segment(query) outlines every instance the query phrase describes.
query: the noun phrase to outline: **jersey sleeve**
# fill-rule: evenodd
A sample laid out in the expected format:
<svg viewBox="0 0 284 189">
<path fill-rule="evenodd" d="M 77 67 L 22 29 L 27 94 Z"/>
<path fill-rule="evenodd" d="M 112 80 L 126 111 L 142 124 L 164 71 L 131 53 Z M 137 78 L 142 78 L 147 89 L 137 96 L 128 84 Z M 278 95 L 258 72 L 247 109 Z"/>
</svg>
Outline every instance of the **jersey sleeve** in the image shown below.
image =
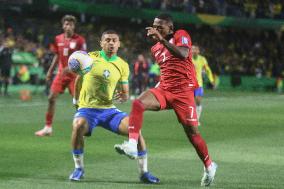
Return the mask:
<svg viewBox="0 0 284 189">
<path fill-rule="evenodd" d="M 190 48 L 191 46 L 191 39 L 188 33 L 184 30 L 178 30 L 174 35 L 174 37 L 175 45 L 181 47 L 186 47 Z"/>
<path fill-rule="evenodd" d="M 123 84 L 128 84 L 129 74 L 130 74 L 129 67 L 128 63 L 124 62 L 122 65 L 121 76 L 120 83 Z"/>
<path fill-rule="evenodd" d="M 81 37 L 80 44 L 80 50 L 84 51 L 88 50 L 87 49 L 86 41 L 84 37 Z"/>
</svg>

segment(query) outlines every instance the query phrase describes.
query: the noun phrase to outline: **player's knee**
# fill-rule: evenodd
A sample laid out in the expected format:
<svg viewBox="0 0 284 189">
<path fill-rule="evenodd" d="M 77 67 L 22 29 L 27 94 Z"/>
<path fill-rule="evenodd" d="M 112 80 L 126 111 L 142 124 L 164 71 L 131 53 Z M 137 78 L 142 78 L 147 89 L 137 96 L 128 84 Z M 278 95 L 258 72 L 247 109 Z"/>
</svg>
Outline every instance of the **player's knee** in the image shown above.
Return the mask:
<svg viewBox="0 0 284 189">
<path fill-rule="evenodd" d="M 183 127 L 185 132 L 188 137 L 192 136 L 193 135 L 199 134 L 198 127 L 194 125 L 191 123 L 186 123 L 188 124 L 184 124 Z"/>
<path fill-rule="evenodd" d="M 83 132 L 85 129 L 86 121 L 83 119 L 75 119 L 73 123 L 73 131 L 74 131 L 78 133 Z"/>
<path fill-rule="evenodd" d="M 135 99 L 132 103 L 132 108 L 137 110 L 143 112 L 145 109 L 144 105 L 141 100 L 137 99 Z"/>
<path fill-rule="evenodd" d="M 48 98 L 49 103 L 55 103 L 56 97 L 56 96 L 51 94 Z"/>
</svg>

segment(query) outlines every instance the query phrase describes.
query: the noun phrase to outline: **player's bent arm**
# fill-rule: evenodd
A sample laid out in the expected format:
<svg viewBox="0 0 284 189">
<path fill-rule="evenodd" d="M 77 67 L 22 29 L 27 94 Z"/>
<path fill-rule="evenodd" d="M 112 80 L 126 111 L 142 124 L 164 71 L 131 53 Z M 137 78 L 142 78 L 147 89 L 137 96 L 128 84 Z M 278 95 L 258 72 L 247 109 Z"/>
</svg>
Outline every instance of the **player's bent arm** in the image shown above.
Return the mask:
<svg viewBox="0 0 284 189">
<path fill-rule="evenodd" d="M 171 54 L 172 54 L 176 57 L 180 58 L 181 59 L 186 59 L 189 55 L 189 48 L 187 47 L 180 47 L 176 46 L 173 44 L 169 43 L 166 39 L 162 39 L 160 42 L 169 50 Z"/>
<path fill-rule="evenodd" d="M 211 84 L 214 84 L 214 78 L 211 70 L 207 62 L 206 63 L 204 67 L 206 74 Z"/>
<path fill-rule="evenodd" d="M 79 75 L 78 74 L 75 80 L 75 85 L 74 98 L 77 102 L 78 100 L 80 95 L 80 91 L 82 87 L 83 76 Z"/>
<path fill-rule="evenodd" d="M 129 97 L 129 84 L 128 83 L 126 84 L 122 84 L 122 88 L 123 98 L 126 102 L 127 101 Z"/>
<path fill-rule="evenodd" d="M 47 76 L 47 80 L 50 80 L 52 75 L 52 74 L 54 71 L 58 63 L 58 55 L 56 54 L 53 58 L 52 62 L 48 70 L 47 74 L 46 78 Z"/>
<path fill-rule="evenodd" d="M 127 83 L 128 84 L 124 83 L 121 83 L 119 87 L 119 91 L 117 91 L 116 96 L 115 94 L 114 100 L 116 100 L 121 103 L 126 102 L 128 100 L 129 96 L 129 84 Z"/>
</svg>

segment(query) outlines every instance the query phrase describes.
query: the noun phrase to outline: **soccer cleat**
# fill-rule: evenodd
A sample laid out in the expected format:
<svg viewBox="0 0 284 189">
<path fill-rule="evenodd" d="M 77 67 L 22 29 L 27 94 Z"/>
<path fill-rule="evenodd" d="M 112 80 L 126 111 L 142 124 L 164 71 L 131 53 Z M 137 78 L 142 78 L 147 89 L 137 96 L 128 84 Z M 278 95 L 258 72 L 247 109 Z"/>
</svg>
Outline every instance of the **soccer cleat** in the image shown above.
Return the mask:
<svg viewBox="0 0 284 189">
<path fill-rule="evenodd" d="M 215 176 L 218 165 L 214 162 L 212 162 L 210 166 L 206 169 L 205 167 L 204 169 L 204 173 L 203 177 L 201 181 L 201 186 L 210 186 L 210 185 L 213 181 Z"/>
<path fill-rule="evenodd" d="M 36 132 L 35 133 L 36 136 L 41 136 L 39 137 L 47 136 L 51 136 L 52 132 L 52 128 L 50 127 L 45 126 L 44 128 Z"/>
<path fill-rule="evenodd" d="M 69 177 L 70 180 L 73 181 L 81 181 L 79 180 L 83 179 L 84 175 L 84 170 L 81 168 L 75 168 L 74 170 Z"/>
<path fill-rule="evenodd" d="M 118 144 L 114 145 L 115 150 L 120 154 L 125 155 L 131 159 L 137 159 L 138 155 L 137 148 L 137 146 L 131 144 L 127 141 L 123 141 L 125 142 L 122 144 Z"/>
<path fill-rule="evenodd" d="M 156 184 L 160 183 L 160 182 L 159 178 L 158 178 L 154 176 L 149 172 L 146 172 L 142 174 L 140 178 L 140 181 L 147 184 Z"/>
</svg>

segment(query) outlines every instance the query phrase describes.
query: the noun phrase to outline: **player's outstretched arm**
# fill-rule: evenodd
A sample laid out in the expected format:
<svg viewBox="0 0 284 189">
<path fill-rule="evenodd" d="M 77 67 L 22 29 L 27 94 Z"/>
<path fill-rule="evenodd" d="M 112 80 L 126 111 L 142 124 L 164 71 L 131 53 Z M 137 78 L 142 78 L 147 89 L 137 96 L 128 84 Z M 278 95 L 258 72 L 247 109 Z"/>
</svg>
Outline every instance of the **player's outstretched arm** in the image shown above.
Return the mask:
<svg viewBox="0 0 284 189">
<path fill-rule="evenodd" d="M 129 84 L 121 84 L 121 85 L 114 96 L 114 100 L 115 100 L 121 103 L 124 102 L 126 102 L 128 100 L 129 96 Z"/>
<path fill-rule="evenodd" d="M 176 57 L 183 59 L 186 59 L 189 55 L 189 50 L 191 50 L 187 47 L 179 47 L 175 45 L 170 43 L 160 34 L 158 30 L 152 27 L 146 27 L 147 32 L 147 36 L 148 36 L 154 39 L 155 40 L 157 40 L 165 46 L 170 52 L 170 53 Z"/>
<path fill-rule="evenodd" d="M 58 63 L 58 55 L 56 54 L 53 58 L 52 62 L 48 70 L 46 77 L 46 81 L 50 81 L 52 77 L 52 75 Z"/>
<path fill-rule="evenodd" d="M 176 57 L 177 57 L 181 59 L 186 59 L 189 55 L 189 48 L 185 47 L 181 47 L 175 46 L 175 45 L 168 42 L 168 41 L 164 39 L 160 41 L 170 52 L 170 53 Z"/>
<path fill-rule="evenodd" d="M 77 75 L 76 79 L 75 80 L 75 85 L 74 83 L 75 87 L 74 95 L 73 99 L 73 103 L 76 107 L 77 109 L 79 97 L 80 95 L 80 91 L 82 87 L 82 85 L 83 77 L 81 75 Z"/>
</svg>

